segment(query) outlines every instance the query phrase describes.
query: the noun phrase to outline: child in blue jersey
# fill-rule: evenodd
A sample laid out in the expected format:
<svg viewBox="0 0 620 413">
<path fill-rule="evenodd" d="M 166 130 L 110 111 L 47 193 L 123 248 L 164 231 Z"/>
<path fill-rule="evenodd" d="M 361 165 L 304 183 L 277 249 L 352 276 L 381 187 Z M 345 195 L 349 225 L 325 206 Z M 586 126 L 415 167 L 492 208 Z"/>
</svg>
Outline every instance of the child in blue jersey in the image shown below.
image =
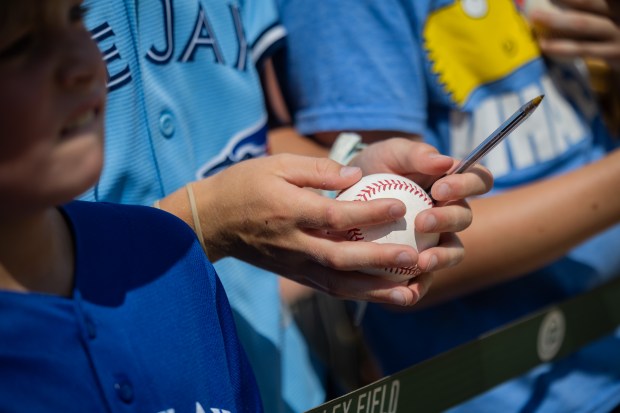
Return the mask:
<svg viewBox="0 0 620 413">
<path fill-rule="evenodd" d="M 0 412 L 261 412 L 262 406 L 255 379 L 237 337 L 228 301 L 212 265 L 208 262 L 193 231 L 178 218 L 152 208 L 71 200 L 98 180 L 103 161 L 104 106 L 106 99 L 106 74 L 100 52 L 83 23 L 83 8 L 80 0 L 6 0 L 0 3 L 0 214 Z"/>
<path fill-rule="evenodd" d="M 460 234 L 468 255 L 455 267 L 436 272 L 433 284 L 422 305 L 409 313 L 371 304 L 364 319 L 364 332 L 386 375 L 436 355 L 541 308 L 590 289 L 620 275 L 620 191 L 620 148 L 602 124 L 601 114 L 579 61 L 565 60 L 578 54 L 606 58 L 617 66 L 620 49 L 617 2 L 564 0 L 553 2 L 569 8 L 560 14 L 540 13 L 534 18 L 554 36 L 537 43 L 526 20 L 512 0 L 389 0 L 385 1 L 329 0 L 309 3 L 303 0 L 280 0 L 282 20 L 289 33 L 286 65 L 289 95 L 298 129 L 329 145 L 340 130 L 358 130 L 368 139 L 382 139 L 381 131 L 395 131 L 415 139 L 426 139 L 448 155 L 463 157 L 524 102 L 542 93 L 546 96 L 536 113 L 482 160 L 494 174 L 496 188 L 487 196 L 469 200 L 476 220 Z M 607 412 L 620 403 L 620 356 L 617 331 L 563 359 L 548 363 L 454 408 L 453 412 Z M 541 49 L 563 59 L 555 60 L 541 54 Z"/>
</svg>

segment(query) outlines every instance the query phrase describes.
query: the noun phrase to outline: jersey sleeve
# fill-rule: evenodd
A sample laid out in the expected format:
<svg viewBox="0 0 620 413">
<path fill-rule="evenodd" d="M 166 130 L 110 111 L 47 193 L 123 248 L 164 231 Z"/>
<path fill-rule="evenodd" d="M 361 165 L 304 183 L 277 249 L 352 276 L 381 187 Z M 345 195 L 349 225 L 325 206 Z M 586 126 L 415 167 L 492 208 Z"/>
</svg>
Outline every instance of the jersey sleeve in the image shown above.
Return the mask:
<svg viewBox="0 0 620 413">
<path fill-rule="evenodd" d="M 246 0 L 242 5 L 242 18 L 244 21 L 244 28 L 246 31 L 246 36 L 251 52 L 252 59 L 256 66 L 260 67 L 263 60 L 273 54 L 273 52 L 283 45 L 286 33 L 284 28 L 281 24 L 278 15 L 277 5 L 274 0 Z"/>
<path fill-rule="evenodd" d="M 285 92 L 295 119 L 296 125 L 301 133 L 310 134 L 321 131 L 348 130 L 389 130 L 417 133 L 424 132 L 426 108 L 426 93 L 421 57 L 411 15 L 400 1 L 390 0 L 372 3 L 356 0 L 324 0 L 318 3 L 301 0 L 280 0 L 280 14 L 287 31 L 287 43 L 286 56 L 281 67 Z"/>
</svg>

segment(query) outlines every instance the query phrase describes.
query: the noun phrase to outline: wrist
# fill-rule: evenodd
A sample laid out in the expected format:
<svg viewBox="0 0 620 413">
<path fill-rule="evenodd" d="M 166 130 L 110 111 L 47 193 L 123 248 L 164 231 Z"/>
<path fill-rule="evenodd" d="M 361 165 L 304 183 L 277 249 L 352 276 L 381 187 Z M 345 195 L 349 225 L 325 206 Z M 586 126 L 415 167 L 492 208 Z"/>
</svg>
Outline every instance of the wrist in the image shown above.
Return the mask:
<svg viewBox="0 0 620 413">
<path fill-rule="evenodd" d="M 209 231 L 213 228 L 212 224 L 207 226 L 203 217 L 209 216 L 207 211 L 209 210 L 206 193 L 203 189 L 205 179 L 191 183 L 191 198 L 190 195 L 190 187 L 186 186 L 181 188 L 152 205 L 176 216 L 186 223 L 195 233 L 204 251 L 211 262 L 215 262 L 218 258 L 210 241 Z M 194 201 L 194 208 L 192 208 L 192 197 Z"/>
</svg>

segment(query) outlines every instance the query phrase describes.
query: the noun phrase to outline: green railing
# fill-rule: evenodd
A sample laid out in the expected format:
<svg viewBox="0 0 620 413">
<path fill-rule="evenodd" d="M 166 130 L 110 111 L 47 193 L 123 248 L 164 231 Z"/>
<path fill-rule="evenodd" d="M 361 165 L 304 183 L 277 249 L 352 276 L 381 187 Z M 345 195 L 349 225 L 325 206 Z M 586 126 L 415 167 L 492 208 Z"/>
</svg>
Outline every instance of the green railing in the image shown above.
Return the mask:
<svg viewBox="0 0 620 413">
<path fill-rule="evenodd" d="M 487 334 L 473 341 L 387 377 L 310 410 L 305 413 L 334 413 L 338 412 L 389 413 L 433 412 L 445 410 L 478 395 L 503 382 L 520 375 L 544 362 L 558 359 L 572 353 L 585 345 L 614 331 L 620 324 L 620 278 L 589 292 L 556 304 Z"/>
</svg>

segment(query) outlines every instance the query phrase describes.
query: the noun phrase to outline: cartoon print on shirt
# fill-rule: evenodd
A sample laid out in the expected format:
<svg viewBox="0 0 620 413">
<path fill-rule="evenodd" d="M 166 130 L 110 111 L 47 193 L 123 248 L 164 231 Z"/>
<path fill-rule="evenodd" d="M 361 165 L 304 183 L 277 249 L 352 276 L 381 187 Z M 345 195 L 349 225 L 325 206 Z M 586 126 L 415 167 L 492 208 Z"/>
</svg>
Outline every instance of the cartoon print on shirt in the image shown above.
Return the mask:
<svg viewBox="0 0 620 413">
<path fill-rule="evenodd" d="M 476 89 L 482 85 L 498 80 L 525 64 L 539 57 L 540 53 L 527 23 L 519 13 L 511 0 L 464 0 L 455 1 L 452 5 L 438 9 L 430 14 L 424 30 L 424 45 L 434 73 L 439 77 L 439 81 L 457 104 L 461 107 Z"/>
</svg>

